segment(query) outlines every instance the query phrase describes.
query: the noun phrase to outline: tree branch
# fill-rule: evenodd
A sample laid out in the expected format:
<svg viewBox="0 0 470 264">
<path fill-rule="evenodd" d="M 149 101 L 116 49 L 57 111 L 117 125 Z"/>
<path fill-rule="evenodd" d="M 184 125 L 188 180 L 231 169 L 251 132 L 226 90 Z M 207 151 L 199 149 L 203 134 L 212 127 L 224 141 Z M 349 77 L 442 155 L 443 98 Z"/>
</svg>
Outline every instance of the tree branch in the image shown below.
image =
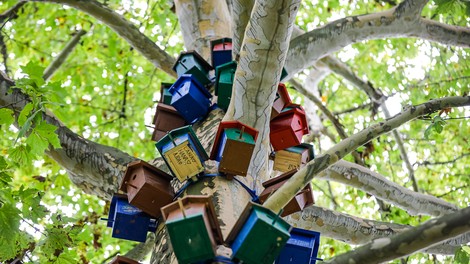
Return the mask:
<svg viewBox="0 0 470 264">
<path fill-rule="evenodd" d="M 68 0 L 30 0 L 37 2 L 51 2 L 70 6 L 86 13 L 94 17 L 108 26 L 152 63 L 157 67 L 161 69 L 171 76 L 176 77 L 176 73 L 172 69 L 175 59 L 159 47 L 151 40 L 146 36 L 140 32 L 138 28 L 122 16 L 95 0 L 82 1 Z"/>
<path fill-rule="evenodd" d="M 338 256 L 325 263 L 379 263 L 410 255 L 415 252 L 426 248 L 435 244 L 465 233 L 470 231 L 470 206 L 455 213 L 443 216 L 439 218 L 430 220 L 423 224 L 389 238 L 383 238 L 377 239 L 359 248 L 344 254 Z"/>
<path fill-rule="evenodd" d="M 317 175 L 316 179 L 329 180 L 345 184 L 361 190 L 399 207 L 406 211 L 412 215 L 423 215 L 440 216 L 458 211 L 459 207 L 440 199 L 433 196 L 414 192 L 395 183 L 390 181 L 383 176 L 365 167 L 342 160 L 341 160 Z"/>
<path fill-rule="evenodd" d="M 232 54 L 234 59 L 238 61 L 240 51 L 247 24 L 248 24 L 255 1 L 253 0 L 233 0 L 232 19 L 232 35 L 233 33 L 232 42 Z"/>
<path fill-rule="evenodd" d="M 2 24 L 10 19 L 15 18 L 17 15 L 18 10 L 25 5 L 27 1 L 20 0 L 22 1 L 19 1 L 13 6 L 12 7 L 1 14 L 0 15 L 0 23 Z M 1 29 L 3 26 L 0 27 Z"/>
<path fill-rule="evenodd" d="M 86 34 L 87 33 L 86 31 L 82 29 L 75 33 L 75 34 L 72 39 L 68 42 L 66 46 L 61 52 L 44 71 L 43 78 L 45 81 L 49 80 L 65 61 L 73 50 L 74 50 L 76 46 L 79 42 L 82 36 Z"/>
<path fill-rule="evenodd" d="M 287 203 L 293 197 L 320 172 L 336 162 L 358 147 L 383 134 L 389 132 L 403 124 L 420 116 L 432 113 L 444 108 L 466 106 L 470 105 L 470 96 L 464 96 L 462 97 L 448 97 L 432 100 L 420 105 L 414 106 L 409 106 L 404 108 L 401 113 L 386 121 L 373 125 L 366 129 L 342 141 L 308 163 L 294 175 L 276 192 L 263 204 L 275 212 L 279 212 Z"/>
<path fill-rule="evenodd" d="M 52 149 L 46 152 L 51 157 L 68 172 L 72 182 L 87 193 L 93 194 L 105 199 L 110 199 L 112 195 L 117 189 L 124 172 L 126 168 L 126 164 L 137 159 L 115 148 L 98 144 L 83 138 L 73 132 L 65 126 L 54 116 L 50 113 L 43 113 L 42 116 L 45 121 L 58 127 L 56 131 L 59 137 L 62 149 Z M 12 89 L 14 82 L 6 77 L 1 71 L 0 74 L 0 107 L 7 106 L 11 109 L 18 115 L 25 105 L 30 101 L 29 97 L 18 89 Z"/>
</svg>

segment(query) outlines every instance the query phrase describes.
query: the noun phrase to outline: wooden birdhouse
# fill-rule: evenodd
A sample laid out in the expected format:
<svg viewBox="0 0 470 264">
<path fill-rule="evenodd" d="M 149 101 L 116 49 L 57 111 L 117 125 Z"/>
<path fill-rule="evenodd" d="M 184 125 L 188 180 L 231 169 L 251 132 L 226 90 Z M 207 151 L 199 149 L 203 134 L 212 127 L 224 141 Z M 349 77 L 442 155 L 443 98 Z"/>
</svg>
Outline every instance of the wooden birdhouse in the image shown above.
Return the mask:
<svg viewBox="0 0 470 264">
<path fill-rule="evenodd" d="M 304 166 L 308 162 L 314 158 L 314 149 L 312 144 L 303 143 L 297 146 L 287 148 L 283 150 L 280 150 L 275 153 L 274 160 L 274 170 L 285 172 L 287 172 L 294 169 L 298 169 Z"/>
<path fill-rule="evenodd" d="M 211 82 L 208 75 L 210 70 L 213 70 L 213 67 L 205 60 L 195 51 L 190 51 L 186 52 L 182 52 L 177 59 L 172 69 L 177 73 L 178 77 L 182 76 L 184 74 L 192 74 L 202 85 L 206 85 Z"/>
<path fill-rule="evenodd" d="M 300 263 L 311 264 L 315 264 L 317 260 L 322 260 L 317 258 L 319 246 L 320 238 L 320 233 L 318 232 L 301 229 L 297 228 L 293 228 L 290 233 L 291 237 L 290 237 L 278 258 L 276 259 L 275 264 L 290 264 L 288 263 L 296 264 Z"/>
<path fill-rule="evenodd" d="M 193 263 L 210 259 L 214 257 L 216 253 L 216 246 L 223 243 L 223 239 L 213 204 L 210 196 L 193 195 L 189 195 L 168 205 L 161 209 L 174 252 L 178 260 L 178 263 Z"/>
<path fill-rule="evenodd" d="M 281 216 L 283 217 L 302 210 L 306 207 L 313 204 L 314 200 L 311 184 L 310 183 L 302 189 L 295 197 L 291 199 L 287 205 L 282 209 L 284 209 Z M 278 176 L 267 181 L 262 184 L 265 189 L 263 191 L 259 196 L 260 203 L 263 203 L 299 170 L 295 169 Z"/>
<path fill-rule="evenodd" d="M 211 46 L 211 51 L 212 65 L 215 69 L 218 66 L 229 62 L 232 61 L 232 39 L 230 38 L 220 38 L 222 39 L 217 39 L 210 42 Z"/>
<path fill-rule="evenodd" d="M 266 208 L 254 203 L 250 202 L 245 208 L 241 215 L 227 237 L 226 242 L 232 249 L 232 259 L 240 261 L 244 263 L 250 263 L 271 264 L 276 259 L 289 238 L 290 225 L 278 215 Z"/>
<path fill-rule="evenodd" d="M 139 262 L 129 258 L 122 256 L 117 256 L 108 264 L 139 264 Z"/>
<path fill-rule="evenodd" d="M 271 120 L 278 116 L 281 113 L 283 109 L 292 103 L 286 87 L 283 83 L 279 83 L 278 88 L 275 99 L 273 103 L 271 115 Z"/>
<path fill-rule="evenodd" d="M 158 150 L 172 172 L 178 179 L 181 182 L 194 177 L 204 171 L 204 167 L 203 164 L 208 158 L 207 154 L 195 134 L 191 126 L 186 126 L 172 130 L 159 141 L 155 144 Z"/>
<path fill-rule="evenodd" d="M 169 91 L 169 88 L 174 84 L 172 83 L 163 83 L 162 81 L 160 88 L 160 103 L 165 103 L 163 104 L 170 105 L 171 103 L 171 95 Z"/>
<path fill-rule="evenodd" d="M 147 236 L 147 232 L 156 232 L 156 220 L 151 218 L 152 217 L 138 208 L 128 203 L 127 195 L 114 195 L 111 202 L 107 226 L 112 228 L 112 237 L 141 242 L 145 242 Z"/>
<path fill-rule="evenodd" d="M 215 94 L 217 95 L 217 103 L 219 107 L 225 111 L 227 110 L 231 100 L 233 83 L 234 78 L 237 65 L 236 61 L 232 61 L 221 65 L 216 68 Z"/>
<path fill-rule="evenodd" d="M 248 170 L 258 134 L 257 130 L 242 123 L 237 121 L 228 121 L 224 122 L 221 122 L 219 126 L 211 153 L 210 159 L 215 160 L 219 162 L 219 171 L 229 175 L 235 175 L 246 176 Z"/>
<path fill-rule="evenodd" d="M 169 184 L 174 177 L 143 161 L 139 160 L 128 164 L 127 169 L 121 183 L 120 190 L 127 193 L 129 203 L 137 207 L 154 218 L 158 218 L 161 214 L 160 208 L 172 202 L 174 197 L 174 193 L 173 189 Z"/>
<path fill-rule="evenodd" d="M 163 103 L 158 103 L 156 108 L 156 112 L 154 118 L 154 127 L 155 125 L 154 131 L 152 135 L 152 141 L 158 141 L 169 131 L 186 125 L 186 121 L 175 108 L 170 105 Z M 171 101 L 171 96 L 170 99 Z"/>
<path fill-rule="evenodd" d="M 209 110 L 211 103 L 210 99 L 212 96 L 206 88 L 194 78 L 194 76 L 190 74 L 185 74 L 180 76 L 176 82 L 170 87 L 169 91 L 172 96 L 171 104 L 181 115 L 185 119 L 187 123 L 191 124 L 196 122 L 205 117 Z"/>
<path fill-rule="evenodd" d="M 309 130 L 306 115 L 304 110 L 301 105 L 292 104 L 287 107 L 275 118 L 270 121 L 270 142 L 273 147 L 274 151 L 280 150 L 299 145 L 301 142 L 303 135 L 308 134 Z"/>
</svg>

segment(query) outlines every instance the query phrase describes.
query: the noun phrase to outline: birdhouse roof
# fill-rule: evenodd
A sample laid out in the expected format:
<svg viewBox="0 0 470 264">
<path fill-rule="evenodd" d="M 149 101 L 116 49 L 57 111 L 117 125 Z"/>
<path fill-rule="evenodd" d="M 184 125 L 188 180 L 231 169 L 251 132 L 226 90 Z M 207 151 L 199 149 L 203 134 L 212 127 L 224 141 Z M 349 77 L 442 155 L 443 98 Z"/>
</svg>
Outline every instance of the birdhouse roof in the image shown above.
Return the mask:
<svg viewBox="0 0 470 264">
<path fill-rule="evenodd" d="M 153 124 L 156 124 L 157 118 L 160 111 L 167 112 L 173 114 L 181 115 L 179 113 L 173 106 L 165 104 L 161 102 L 157 104 L 157 110 L 154 117 L 153 122 Z"/>
<path fill-rule="evenodd" d="M 295 148 L 306 149 L 308 152 L 309 157 L 312 159 L 314 158 L 314 145 L 307 143 L 302 143 L 299 145 L 295 146 L 284 149 L 284 150 L 292 152 L 296 152 L 295 149 Z"/>
<path fill-rule="evenodd" d="M 306 114 L 304 109 L 301 105 L 297 104 L 293 104 L 291 103 L 286 106 L 279 115 L 274 118 L 271 122 L 272 122 L 277 119 L 287 118 L 288 116 L 293 114 L 299 116 L 302 121 L 302 122 L 305 127 L 305 134 L 308 134 L 309 132 L 308 124 Z"/>
<path fill-rule="evenodd" d="M 169 91 L 172 95 L 176 92 L 176 88 L 180 86 L 181 83 L 186 82 L 190 82 L 208 98 L 212 98 L 212 94 L 195 78 L 192 74 L 182 74 L 177 80 L 169 89 Z"/>
<path fill-rule="evenodd" d="M 211 51 L 212 51 L 214 46 L 218 44 L 225 43 L 232 43 L 232 39 L 230 38 L 219 38 L 221 39 L 217 39 L 210 41 Z"/>
<path fill-rule="evenodd" d="M 205 159 L 208 159 L 207 154 L 205 150 L 198 139 L 191 125 L 187 125 L 176 129 L 174 129 L 169 132 L 162 138 L 156 144 L 157 150 L 161 151 L 163 146 L 173 141 L 173 138 L 177 138 L 182 136 L 183 135 L 188 134 L 189 136 L 192 140 L 199 153 L 204 156 Z"/>
<path fill-rule="evenodd" d="M 265 188 L 271 186 L 280 182 L 286 181 L 294 175 L 298 170 L 299 169 L 293 169 L 293 170 L 286 172 L 278 176 L 268 180 L 262 183 L 262 186 Z"/>
<path fill-rule="evenodd" d="M 278 93 L 281 98 L 282 96 L 283 101 L 287 103 L 286 104 L 287 106 L 291 104 L 292 104 L 292 102 L 286 87 L 284 83 L 279 83 L 278 88 L 277 94 Z"/>
<path fill-rule="evenodd" d="M 181 52 L 176 60 L 175 64 L 174 64 L 172 68 L 176 73 L 176 67 L 180 60 L 184 58 L 185 57 L 190 56 L 194 57 L 197 62 L 205 69 L 208 71 L 213 69 L 213 68 L 200 54 L 193 50 L 189 50 L 191 51 Z"/>
<path fill-rule="evenodd" d="M 108 264 L 139 264 L 139 262 L 129 258 L 122 256 L 117 256 Z"/>
<path fill-rule="evenodd" d="M 205 209 L 207 212 L 210 223 L 211 228 L 212 229 L 208 231 L 212 231 L 217 244 L 223 244 L 223 236 L 217 219 L 217 215 L 215 211 L 215 208 L 210 195 L 187 195 L 180 200 L 183 206 L 190 204 L 205 204 Z M 180 205 L 178 201 L 176 201 L 166 206 L 161 208 L 162 214 L 165 221 L 171 212 L 176 210 L 180 210 Z"/>
<path fill-rule="evenodd" d="M 174 178 L 171 175 L 153 166 L 146 162 L 141 160 L 137 160 L 129 163 L 125 172 L 125 174 L 121 182 L 120 189 L 121 191 L 126 192 L 127 190 L 127 185 L 124 183 L 127 182 L 131 176 L 131 171 L 140 167 L 143 167 L 151 171 L 155 175 L 159 177 L 163 178 L 169 181 L 170 181 Z"/>
<path fill-rule="evenodd" d="M 243 126 L 244 128 L 244 133 L 246 133 L 250 134 L 253 138 L 256 143 L 258 132 L 256 129 L 242 123 L 238 121 L 225 121 L 220 123 L 214 142 L 210 155 L 210 160 L 215 160 L 215 158 L 217 154 L 217 150 L 222 133 L 224 129 L 231 128 L 235 128 L 241 130 Z"/>
<path fill-rule="evenodd" d="M 228 70 L 235 69 L 237 68 L 237 64 L 236 61 L 233 61 L 217 66 L 215 70 L 216 78 L 215 89 L 215 93 L 217 96 L 218 92 L 218 81 L 220 78 L 221 73 L 226 71 Z"/>
</svg>

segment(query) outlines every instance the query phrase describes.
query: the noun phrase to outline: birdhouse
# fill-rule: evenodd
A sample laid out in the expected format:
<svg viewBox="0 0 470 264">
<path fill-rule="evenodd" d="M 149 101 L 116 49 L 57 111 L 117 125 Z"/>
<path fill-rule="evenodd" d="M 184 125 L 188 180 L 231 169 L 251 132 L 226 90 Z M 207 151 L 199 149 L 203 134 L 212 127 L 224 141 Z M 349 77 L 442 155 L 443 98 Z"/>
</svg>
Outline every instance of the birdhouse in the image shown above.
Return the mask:
<svg viewBox="0 0 470 264">
<path fill-rule="evenodd" d="M 303 143 L 297 146 L 287 148 L 283 150 L 280 150 L 275 153 L 274 160 L 274 170 L 285 172 L 295 169 L 298 169 L 302 167 L 308 162 L 314 158 L 314 149 L 312 144 Z"/>
<path fill-rule="evenodd" d="M 210 83 L 210 80 L 208 76 L 209 72 L 213 67 L 206 61 L 195 51 L 190 51 L 186 52 L 182 52 L 177 59 L 175 65 L 174 63 L 173 69 L 177 74 L 178 78 L 179 77 L 185 74 L 192 74 L 202 85 L 206 85 Z"/>
<path fill-rule="evenodd" d="M 278 116 L 282 111 L 285 107 L 292 103 L 286 87 L 283 83 L 279 83 L 278 88 L 275 99 L 273 103 L 271 115 L 271 120 Z"/>
<path fill-rule="evenodd" d="M 174 84 L 170 83 L 166 83 L 162 82 L 160 88 L 160 94 L 161 92 L 160 101 L 158 102 L 163 103 L 169 105 L 171 104 L 171 95 L 169 91 L 169 88 Z"/>
<path fill-rule="evenodd" d="M 317 258 L 319 246 L 320 238 L 320 233 L 318 232 L 301 229 L 297 228 L 293 228 L 290 233 L 291 237 L 290 237 L 278 258 L 276 259 L 275 264 L 290 264 L 288 263 L 297 264 L 301 263 L 310 264 L 315 264 L 317 260 L 322 260 Z"/>
<path fill-rule="evenodd" d="M 232 93 L 233 82 L 237 65 L 235 61 L 230 62 L 226 63 L 217 67 L 216 71 L 215 94 L 218 96 L 217 101 L 218 106 L 225 111 L 227 110 L 231 99 Z"/>
<path fill-rule="evenodd" d="M 150 216 L 138 208 L 128 203 L 127 195 L 114 195 L 111 202 L 108 218 L 108 227 L 112 227 L 112 237 L 141 242 L 145 242 L 147 236 L 147 232 L 156 232 L 156 220 L 151 218 Z"/>
<path fill-rule="evenodd" d="M 284 209 L 281 216 L 283 217 L 302 210 L 306 207 L 313 204 L 314 200 L 311 184 L 309 183 L 293 198 L 289 202 L 283 209 Z M 267 181 L 262 184 L 265 189 L 262 192 L 259 197 L 260 202 L 263 203 L 296 173 L 298 169 L 294 169 L 279 176 L 271 179 Z"/>
<path fill-rule="evenodd" d="M 216 246 L 223 243 L 223 239 L 213 204 L 210 196 L 193 195 L 189 195 L 168 205 L 161 209 L 173 249 L 179 263 L 193 263 L 214 258 L 216 253 Z"/>
<path fill-rule="evenodd" d="M 169 185 L 173 177 L 170 175 L 143 161 L 139 160 L 128 164 L 127 169 L 121 183 L 120 190 L 127 193 L 129 203 L 137 207 L 153 217 L 158 218 L 161 214 L 160 208 L 172 202 L 174 197 L 174 193 L 173 188 Z"/>
<path fill-rule="evenodd" d="M 287 107 L 275 118 L 270 121 L 270 141 L 273 147 L 274 151 L 285 149 L 289 147 L 295 146 L 301 144 L 302 136 L 309 133 L 306 115 L 304 110 L 301 105 L 292 104 Z"/>
<path fill-rule="evenodd" d="M 108 264 L 139 264 L 139 262 L 129 258 L 122 256 L 117 256 Z"/>
<path fill-rule="evenodd" d="M 215 69 L 218 66 L 229 62 L 232 61 L 232 39 L 230 38 L 220 38 L 222 39 L 217 39 L 210 42 L 211 46 L 211 51 L 212 65 Z"/>
<path fill-rule="evenodd" d="M 155 126 L 154 131 L 152 135 L 152 141 L 156 141 L 160 140 L 168 131 L 187 125 L 185 120 L 173 106 L 162 103 L 158 103 L 156 108 L 156 112 L 154 118 L 154 122 L 153 120 Z M 171 101 L 171 96 L 170 99 Z"/>
<path fill-rule="evenodd" d="M 288 74 L 288 73 L 284 67 L 282 69 L 280 81 L 284 81 L 283 80 Z"/>
<path fill-rule="evenodd" d="M 209 112 L 209 108 L 211 104 L 210 98 L 213 97 L 206 88 L 194 78 L 194 76 L 190 74 L 185 74 L 180 76 L 176 82 L 170 87 L 169 91 L 172 96 L 171 104 L 181 115 L 186 121 L 186 122 L 191 124 L 200 120 Z"/>
<path fill-rule="evenodd" d="M 213 160 L 219 161 L 219 171 L 231 175 L 237 175 L 246 176 L 251 159 L 258 133 L 259 132 L 255 129 L 237 121 L 228 121 L 224 122 L 221 122 L 219 126 L 211 153 L 210 159 Z"/>
<path fill-rule="evenodd" d="M 266 208 L 254 203 L 250 202 L 245 208 L 241 215 L 227 237 L 226 242 L 232 249 L 232 259 L 240 261 L 244 263 L 263 263 L 270 264 L 274 262 L 289 238 L 290 225 L 278 215 Z"/>
<path fill-rule="evenodd" d="M 203 162 L 209 158 L 195 134 L 191 126 L 185 126 L 180 128 L 172 130 L 159 141 L 155 144 L 158 150 L 174 175 L 182 182 L 199 174 L 204 171 Z"/>
</svg>

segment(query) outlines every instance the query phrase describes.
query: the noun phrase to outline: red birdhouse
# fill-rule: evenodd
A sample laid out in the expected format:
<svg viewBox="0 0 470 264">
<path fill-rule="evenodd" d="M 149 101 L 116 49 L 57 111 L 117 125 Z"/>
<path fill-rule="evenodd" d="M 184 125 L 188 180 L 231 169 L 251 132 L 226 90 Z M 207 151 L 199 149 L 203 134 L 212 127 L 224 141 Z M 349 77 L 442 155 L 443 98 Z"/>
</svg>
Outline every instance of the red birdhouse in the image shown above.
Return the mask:
<svg viewBox="0 0 470 264">
<path fill-rule="evenodd" d="M 279 83 L 278 88 L 275 99 L 273 103 L 271 115 L 271 120 L 273 119 L 280 114 L 285 107 L 292 103 L 286 87 L 283 83 Z"/>
<path fill-rule="evenodd" d="M 298 193 L 296 195 L 284 208 L 283 212 L 281 216 L 283 217 L 302 210 L 306 207 L 310 205 L 314 204 L 314 199 L 311 185 L 310 183 Z M 260 202 L 263 203 L 289 179 L 299 170 L 295 169 L 278 176 L 267 181 L 262 184 L 265 189 L 262 192 L 259 197 Z"/>
<path fill-rule="evenodd" d="M 305 112 L 301 105 L 291 104 L 285 108 L 279 115 L 270 122 L 270 141 L 275 151 L 284 149 L 298 145 L 301 143 L 302 137 L 303 135 L 308 134 L 309 130 Z"/>
<path fill-rule="evenodd" d="M 139 264 L 139 262 L 129 258 L 122 256 L 117 256 L 108 264 Z"/>
<path fill-rule="evenodd" d="M 170 181 L 174 178 L 172 176 L 158 169 L 143 161 L 139 160 L 134 162 L 129 163 L 120 187 L 123 192 L 127 192 L 129 203 L 135 206 L 153 217 L 159 217 L 161 214 L 160 208 L 172 202 L 173 201 L 174 193 L 173 189 L 170 185 Z"/>
<path fill-rule="evenodd" d="M 152 141 L 158 141 L 170 131 L 172 130 L 186 125 L 186 121 L 178 112 L 175 108 L 169 105 L 162 103 L 157 104 L 156 112 L 154 118 L 154 123 L 155 127 L 154 131 L 152 135 Z"/>
</svg>

